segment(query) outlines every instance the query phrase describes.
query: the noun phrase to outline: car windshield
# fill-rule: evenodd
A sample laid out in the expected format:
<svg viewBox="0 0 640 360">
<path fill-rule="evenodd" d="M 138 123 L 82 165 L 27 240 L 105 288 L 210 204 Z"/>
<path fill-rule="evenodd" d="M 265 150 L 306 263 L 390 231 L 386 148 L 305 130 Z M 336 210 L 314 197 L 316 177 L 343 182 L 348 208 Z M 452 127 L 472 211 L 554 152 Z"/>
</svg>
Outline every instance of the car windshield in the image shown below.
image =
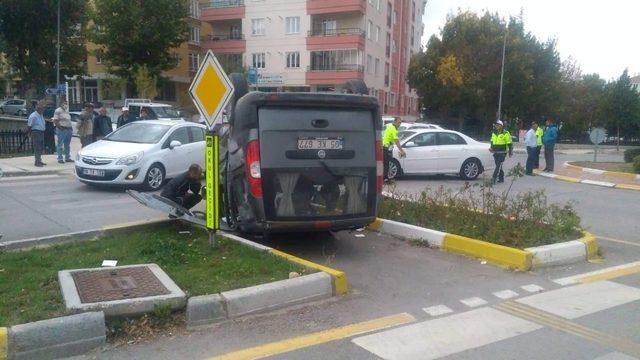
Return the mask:
<svg viewBox="0 0 640 360">
<path fill-rule="evenodd" d="M 139 122 L 132 123 L 118 129 L 107 136 L 103 139 L 109 141 L 151 144 L 159 142 L 166 133 L 171 127 L 171 125 L 153 124 Z"/>
<path fill-rule="evenodd" d="M 399 140 L 402 141 L 406 139 L 416 133 L 415 131 L 400 131 L 398 134 Z"/>
<path fill-rule="evenodd" d="M 178 112 L 179 111 L 177 111 L 171 107 L 154 107 L 153 109 L 156 114 L 158 118 L 179 118 L 180 116 Z"/>
</svg>

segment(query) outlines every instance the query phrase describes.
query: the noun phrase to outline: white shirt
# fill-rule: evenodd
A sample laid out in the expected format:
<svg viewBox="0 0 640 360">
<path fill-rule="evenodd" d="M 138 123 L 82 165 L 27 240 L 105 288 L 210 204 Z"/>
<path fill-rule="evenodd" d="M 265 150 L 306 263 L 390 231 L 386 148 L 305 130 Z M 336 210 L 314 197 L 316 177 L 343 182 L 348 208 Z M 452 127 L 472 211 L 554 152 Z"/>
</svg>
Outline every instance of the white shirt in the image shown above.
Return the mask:
<svg viewBox="0 0 640 360">
<path fill-rule="evenodd" d="M 529 129 L 525 135 L 525 137 L 524 141 L 526 146 L 529 147 L 537 147 L 537 139 L 536 135 L 535 130 L 531 129 Z"/>
</svg>

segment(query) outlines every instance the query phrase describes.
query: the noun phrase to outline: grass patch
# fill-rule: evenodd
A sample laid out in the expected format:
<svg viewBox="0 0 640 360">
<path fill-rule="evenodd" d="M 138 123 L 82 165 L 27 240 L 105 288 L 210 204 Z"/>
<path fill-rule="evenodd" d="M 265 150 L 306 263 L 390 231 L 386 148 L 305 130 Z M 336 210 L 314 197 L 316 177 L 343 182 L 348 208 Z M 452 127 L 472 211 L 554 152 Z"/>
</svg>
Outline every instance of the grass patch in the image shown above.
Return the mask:
<svg viewBox="0 0 640 360">
<path fill-rule="evenodd" d="M 574 162 L 570 162 L 571 165 L 596 169 L 610 171 L 629 173 L 635 174 L 632 163 L 616 162 L 602 162 L 580 161 L 576 161 Z"/>
<path fill-rule="evenodd" d="M 498 192 L 486 184 L 466 185 L 458 190 L 446 189 L 442 187 L 435 189 L 427 189 L 417 196 L 399 195 L 395 192 L 395 198 L 385 197 L 379 209 L 378 216 L 389 219 L 498 244 L 521 249 L 577 239 L 581 236 L 579 231 L 580 219 L 571 204 L 561 205 L 549 203 L 544 191 L 532 191 L 510 194 L 511 186 L 521 172 L 517 168 L 506 191 Z"/>
<path fill-rule="evenodd" d="M 99 267 L 103 259 L 118 259 L 118 265 L 156 263 L 190 296 L 209 294 L 280 280 L 288 278 L 289 272 L 309 273 L 309 270 L 270 254 L 256 250 L 226 239 L 220 240 L 215 248 L 209 247 L 207 235 L 204 231 L 179 224 L 173 224 L 168 226 L 150 228 L 132 233 L 107 236 L 95 241 L 55 246 L 50 248 L 0 254 L 0 326 L 9 326 L 64 315 L 65 310 L 57 278 L 58 270 Z M 180 234 L 180 230 L 189 230 L 191 234 Z"/>
</svg>

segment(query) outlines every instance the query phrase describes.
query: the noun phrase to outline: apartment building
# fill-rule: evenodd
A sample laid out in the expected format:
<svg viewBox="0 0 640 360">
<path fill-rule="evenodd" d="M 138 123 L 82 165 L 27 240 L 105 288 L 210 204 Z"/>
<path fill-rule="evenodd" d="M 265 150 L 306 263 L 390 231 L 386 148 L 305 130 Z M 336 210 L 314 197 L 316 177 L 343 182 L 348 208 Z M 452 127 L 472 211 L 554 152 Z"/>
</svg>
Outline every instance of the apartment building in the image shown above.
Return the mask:
<svg viewBox="0 0 640 360">
<path fill-rule="evenodd" d="M 422 21 L 426 0 L 210 0 L 201 2 L 200 19 L 203 27 L 209 34 L 201 44 L 203 51 L 211 49 L 228 71 L 255 68 L 259 75 L 255 88 L 264 91 L 340 91 L 348 79 L 363 79 L 370 88 L 370 94 L 378 97 L 384 114 L 401 116 L 406 119 L 415 119 L 418 115 L 417 94 L 407 86 L 406 77 L 411 56 L 420 51 L 420 41 L 424 28 Z"/>
</svg>

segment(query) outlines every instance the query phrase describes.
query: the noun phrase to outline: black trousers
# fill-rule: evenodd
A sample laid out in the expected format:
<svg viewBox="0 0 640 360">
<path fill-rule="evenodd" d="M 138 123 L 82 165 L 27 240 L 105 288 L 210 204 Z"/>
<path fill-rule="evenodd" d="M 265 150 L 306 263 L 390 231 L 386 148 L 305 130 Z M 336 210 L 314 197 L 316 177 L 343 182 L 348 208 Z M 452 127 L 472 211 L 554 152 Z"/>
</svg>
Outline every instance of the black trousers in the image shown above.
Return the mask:
<svg viewBox="0 0 640 360">
<path fill-rule="evenodd" d="M 186 196 L 181 197 L 177 197 L 173 199 L 170 199 L 177 203 L 183 207 L 187 209 L 191 209 L 192 208 L 202 200 L 202 196 L 199 194 L 188 193 L 184 195 Z"/>
<path fill-rule="evenodd" d="M 536 147 L 527 147 L 527 153 L 526 170 L 526 174 L 528 175 L 532 175 L 533 173 L 533 169 L 535 166 L 535 162 L 538 155 L 538 148 Z"/>
<path fill-rule="evenodd" d="M 36 130 L 31 130 L 31 136 L 33 147 L 35 160 L 35 164 L 39 164 L 42 163 L 42 156 L 44 149 L 44 131 Z"/>
<path fill-rule="evenodd" d="M 392 148 L 388 147 L 384 147 L 383 150 L 383 167 L 384 171 L 383 175 L 385 180 L 388 179 L 388 172 L 389 164 L 393 156 Z"/>
<path fill-rule="evenodd" d="M 535 159 L 533 167 L 536 169 L 540 168 L 539 167 L 539 162 L 542 146 L 540 145 L 539 144 L 536 148 L 536 152 Z"/>
<path fill-rule="evenodd" d="M 554 168 L 554 150 L 555 144 L 546 144 L 544 145 L 545 151 L 545 171 L 553 172 Z"/>
<path fill-rule="evenodd" d="M 496 179 L 499 183 L 504 181 L 504 173 L 503 166 L 502 166 L 506 158 L 506 153 L 494 153 L 493 155 L 495 163 L 495 167 L 492 178 L 495 183 Z"/>
</svg>

